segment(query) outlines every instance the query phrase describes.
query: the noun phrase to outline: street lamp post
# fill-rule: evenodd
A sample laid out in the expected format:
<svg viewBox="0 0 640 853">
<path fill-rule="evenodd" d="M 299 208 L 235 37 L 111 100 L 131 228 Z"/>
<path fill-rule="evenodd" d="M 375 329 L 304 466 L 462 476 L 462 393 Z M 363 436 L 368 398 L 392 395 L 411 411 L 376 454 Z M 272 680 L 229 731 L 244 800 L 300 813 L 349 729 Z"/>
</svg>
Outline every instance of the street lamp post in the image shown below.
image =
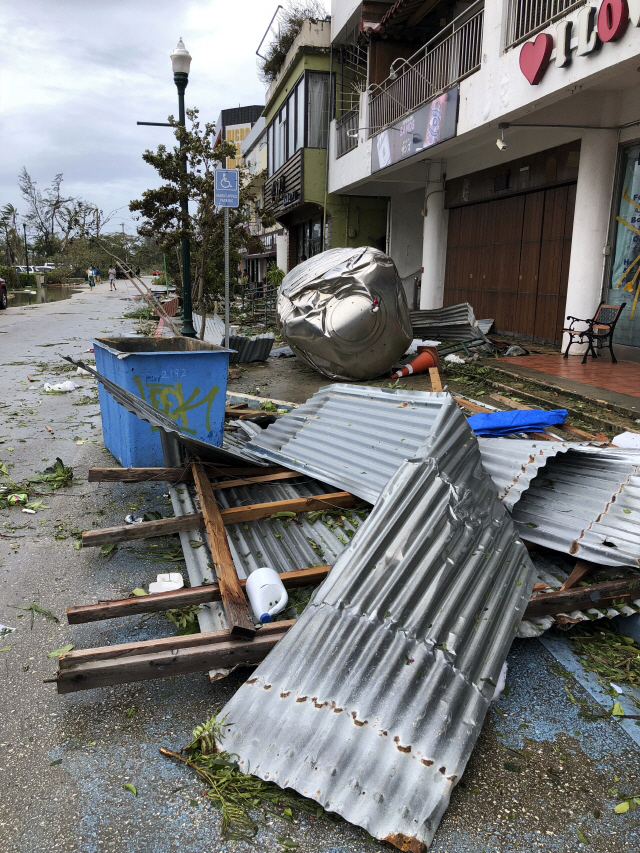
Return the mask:
<svg viewBox="0 0 640 853">
<path fill-rule="evenodd" d="M 193 325 L 192 315 L 191 271 L 189 238 L 186 233 L 189 227 L 188 194 L 186 182 L 187 166 L 187 159 L 186 152 L 182 152 L 183 143 L 181 140 L 180 144 L 182 164 L 184 179 L 180 195 L 180 202 L 182 214 L 182 226 L 183 230 L 182 245 L 183 299 L 183 316 L 182 335 L 188 337 L 196 337 L 196 332 Z M 171 55 L 172 66 L 179 99 L 179 125 L 186 127 L 184 95 L 188 82 L 188 77 L 192 58 L 185 47 L 181 38 L 178 45 Z"/>
</svg>

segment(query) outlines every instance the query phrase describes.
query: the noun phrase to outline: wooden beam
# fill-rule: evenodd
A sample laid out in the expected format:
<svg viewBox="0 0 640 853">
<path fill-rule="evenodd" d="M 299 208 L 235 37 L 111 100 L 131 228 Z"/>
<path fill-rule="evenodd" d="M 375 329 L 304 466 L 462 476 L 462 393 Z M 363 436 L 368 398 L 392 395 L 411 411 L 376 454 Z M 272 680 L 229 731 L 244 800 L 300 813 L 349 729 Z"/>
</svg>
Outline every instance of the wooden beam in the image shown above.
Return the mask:
<svg viewBox="0 0 640 853">
<path fill-rule="evenodd" d="M 95 547 L 108 544 L 162 536 L 187 531 L 197 530 L 203 527 L 205 517 L 201 514 L 197 513 L 183 516 L 167 518 L 82 533 L 82 547 Z M 217 511 L 225 525 L 266 518 L 283 511 L 299 513 L 342 507 L 349 507 L 361 501 L 347 492 L 336 492 L 307 498 L 298 498 L 226 509 Z M 210 482 L 205 473 L 204 477 L 211 488 L 211 495 L 218 486 Z"/>
<path fill-rule="evenodd" d="M 292 499 L 227 509 L 219 511 L 225 525 L 259 519 L 268 518 L 275 514 L 283 511 L 301 513 L 335 508 L 348 507 L 361 502 L 359 498 L 347 492 L 337 492 L 305 498 L 298 498 Z"/>
<path fill-rule="evenodd" d="M 160 468 L 107 468 L 95 467 L 89 469 L 88 482 L 132 482 L 159 481 L 178 482 L 183 480 L 192 482 L 192 474 L 190 468 L 186 467 Z M 234 467 L 204 463 L 211 477 L 238 476 L 246 476 L 250 477 L 256 474 L 273 475 L 288 471 L 281 466 L 263 467 L 258 466 L 248 467 Z"/>
<path fill-rule="evenodd" d="M 202 465 L 193 461 L 192 466 L 194 480 L 200 501 L 207 535 L 215 569 L 218 579 L 221 596 L 231 635 L 249 638 L 254 637 L 256 629 L 249 616 L 247 602 L 234 566 L 233 560 L 229 547 L 223 520 L 215 498 L 212 485 Z"/>
<path fill-rule="evenodd" d="M 259 476 L 251 476 L 243 478 L 224 480 L 212 480 L 213 488 L 217 490 L 262 483 L 267 483 L 296 478 L 305 476 L 299 472 L 285 471 L 281 471 L 283 472 L 266 474 Z"/>
<path fill-rule="evenodd" d="M 196 513 L 182 516 L 167 518 L 92 531 L 87 531 L 82 534 L 82 547 L 96 547 L 101 545 L 168 535 L 181 532 L 196 531 L 203 526 L 203 514 Z"/>
<path fill-rule="evenodd" d="M 518 410 L 531 410 L 531 407 L 511 399 L 500 394 L 489 394 L 490 398 L 502 404 Z"/>
<path fill-rule="evenodd" d="M 279 632 L 260 632 L 253 640 L 239 639 L 226 633 L 226 639 L 202 645 L 193 644 L 187 648 L 182 647 L 113 659 L 98 660 L 78 664 L 59 671 L 55 681 L 59 695 L 76 691 L 159 678 L 188 673 L 205 672 L 214 669 L 227 669 L 242 665 L 254 665 L 262 661 L 288 629 L 288 623 L 273 623 L 284 628 Z"/>
<path fill-rule="evenodd" d="M 475 413 L 492 413 L 494 410 L 484 407 L 480 405 L 464 399 L 459 397 L 454 396 L 453 398 L 458 405 L 466 409 Z"/>
<path fill-rule="evenodd" d="M 225 630 L 181 636 L 173 636 L 156 639 L 85 649 L 74 650 L 61 655 L 58 662 L 59 670 L 69 669 L 79 664 L 108 660 L 115 661 L 125 658 L 160 652 L 191 648 L 202 646 L 211 646 L 226 642 L 230 639 L 229 632 Z M 296 620 L 283 620 L 263 625 L 256 633 L 261 637 L 272 635 L 283 635 Z M 240 638 L 235 642 L 242 642 Z"/>
<path fill-rule="evenodd" d="M 560 589 L 560 591 L 573 588 L 578 584 L 591 569 L 596 567 L 592 564 L 578 559 L 573 569 L 569 576 L 565 581 Z"/>
<path fill-rule="evenodd" d="M 640 578 L 636 577 L 602 583 L 584 587 L 580 587 L 540 594 L 530 599 L 523 618 L 527 619 L 542 616 L 587 609 L 597 607 L 601 607 L 614 601 L 624 600 L 625 602 L 640 598 Z"/>
<path fill-rule="evenodd" d="M 220 601 L 221 597 L 218 583 L 211 584 L 144 596 L 135 596 L 125 599 L 100 602 L 96 604 L 67 607 L 68 624 L 78 624 L 153 612 L 158 612 L 168 609 L 179 608 L 211 602 Z M 283 573 L 279 575 L 285 587 L 289 589 L 318 584 L 325 578 L 331 567 L 324 565 Z M 241 579 L 240 584 L 244 588 L 247 579 Z"/>
</svg>

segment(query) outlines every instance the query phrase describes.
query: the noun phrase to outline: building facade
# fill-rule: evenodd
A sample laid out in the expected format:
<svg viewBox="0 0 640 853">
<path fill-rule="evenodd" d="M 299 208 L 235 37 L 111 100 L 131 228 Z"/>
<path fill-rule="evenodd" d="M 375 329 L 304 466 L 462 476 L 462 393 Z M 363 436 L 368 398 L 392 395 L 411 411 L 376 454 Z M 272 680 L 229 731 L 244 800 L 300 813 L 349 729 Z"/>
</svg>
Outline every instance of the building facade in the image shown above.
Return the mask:
<svg viewBox="0 0 640 853">
<path fill-rule="evenodd" d="M 241 151 L 243 142 L 261 115 L 263 109 L 262 105 L 251 105 L 234 108 L 222 110 L 215 124 L 215 147 L 223 141 L 229 141 L 235 145 L 237 153 L 236 158 L 226 158 L 226 168 L 236 168 L 242 164 Z"/>
<path fill-rule="evenodd" d="M 330 120 L 335 115 L 337 93 L 341 82 L 334 62 L 330 21 L 307 21 L 288 53 L 280 72 L 267 91 L 264 111 L 267 139 L 267 175 L 263 201 L 286 231 L 278 239 L 278 265 L 286 272 L 302 261 L 328 248 L 368 244 L 385 250 L 386 244 L 388 198 L 360 197 L 355 193 L 345 197 L 328 191 L 328 173 L 327 150 Z"/>
<path fill-rule="evenodd" d="M 267 140 L 265 117 L 260 117 L 242 143 L 241 152 L 243 163 L 246 171 L 245 186 L 250 196 L 248 215 L 249 219 L 247 228 L 261 246 L 256 246 L 257 251 L 249 251 L 244 254 L 241 265 L 243 278 L 252 284 L 261 285 L 265 282 L 268 265 L 277 263 L 277 239 L 282 237 L 284 229 L 278 224 L 264 226 L 263 221 L 265 210 L 264 190 L 267 170 Z"/>
<path fill-rule="evenodd" d="M 328 194 L 389 199 L 386 243 L 413 301 L 415 277 L 420 278 L 419 305 L 430 309 L 468 300 L 479 317 L 494 317 L 497 331 L 540 341 L 561 342 L 566 315 L 591 318 L 601 300 L 611 304 L 627 303 L 615 333 L 625 357 L 640 360 L 640 305 L 636 311 L 640 275 L 640 0 L 495 0 L 491 3 L 408 0 L 335 1 L 332 6 L 332 55 L 365 53 L 366 83 L 351 110 L 331 121 L 329 137 Z"/>
</svg>

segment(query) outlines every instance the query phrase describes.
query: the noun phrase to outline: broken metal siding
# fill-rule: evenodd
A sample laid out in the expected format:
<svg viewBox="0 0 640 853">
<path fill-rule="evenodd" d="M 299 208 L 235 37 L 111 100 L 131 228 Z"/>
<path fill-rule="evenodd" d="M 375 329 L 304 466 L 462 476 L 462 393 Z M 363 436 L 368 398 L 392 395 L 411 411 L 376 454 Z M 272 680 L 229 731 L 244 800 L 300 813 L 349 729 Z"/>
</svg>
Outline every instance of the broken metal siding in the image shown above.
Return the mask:
<svg viewBox="0 0 640 853">
<path fill-rule="evenodd" d="M 248 363 L 253 362 L 266 361 L 272 349 L 275 338 L 274 333 L 265 333 L 256 336 L 250 337 L 243 335 L 230 335 L 229 342 L 229 348 L 236 351 L 230 354 L 230 363 Z"/>
<path fill-rule="evenodd" d="M 491 481 L 482 468 L 478 444 L 453 400 L 447 399 L 422 457 L 401 464 L 371 513 L 295 625 L 222 711 L 234 724 L 226 731 L 225 748 L 239 755 L 240 768 L 315 799 L 327 809 L 406 850 L 419 851 L 429 844 L 474 746 L 503 663 L 528 600 L 535 570 Z"/>
</svg>

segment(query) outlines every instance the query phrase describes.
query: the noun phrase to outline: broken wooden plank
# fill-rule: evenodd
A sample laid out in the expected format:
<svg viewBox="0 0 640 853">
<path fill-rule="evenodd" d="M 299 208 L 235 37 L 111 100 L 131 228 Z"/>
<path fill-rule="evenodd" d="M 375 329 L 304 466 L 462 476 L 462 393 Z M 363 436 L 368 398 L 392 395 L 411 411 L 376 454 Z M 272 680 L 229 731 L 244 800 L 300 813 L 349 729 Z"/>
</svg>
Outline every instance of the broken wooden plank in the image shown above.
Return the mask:
<svg viewBox="0 0 640 853">
<path fill-rule="evenodd" d="M 531 407 L 511 399 L 500 394 L 489 394 L 490 398 L 502 404 L 518 410 L 531 410 Z"/>
<path fill-rule="evenodd" d="M 133 615 L 187 607 L 221 600 L 219 586 L 216 582 L 200 586 L 142 596 L 135 596 L 125 599 L 99 602 L 95 604 L 74 606 L 67 608 L 68 624 L 79 624 L 113 618 L 121 618 Z M 285 588 L 289 589 L 318 584 L 325 578 L 331 566 L 325 565 L 283 573 L 280 576 Z M 240 584 L 244 588 L 247 579 L 241 579 Z"/>
<path fill-rule="evenodd" d="M 348 492 L 335 492 L 304 498 L 297 498 L 261 504 L 257 504 L 231 508 L 220 511 L 221 516 L 225 525 L 253 520 L 268 518 L 280 512 L 289 512 L 300 513 L 349 507 L 362 501 Z"/>
<path fill-rule="evenodd" d="M 628 602 L 640 597 L 640 577 L 636 577 L 607 582 L 584 587 L 580 587 L 540 594 L 530 599 L 523 618 L 527 619 L 542 616 L 600 607 L 608 605 L 615 601 Z"/>
<path fill-rule="evenodd" d="M 156 468 L 110 468 L 94 467 L 89 469 L 88 482 L 130 482 L 161 481 L 176 482 L 193 480 L 190 467 Z M 210 477 L 218 477 L 233 476 L 238 477 L 245 476 L 249 477 L 255 474 L 273 475 L 288 471 L 280 466 L 262 467 L 258 466 L 248 467 L 236 467 L 203 463 Z"/>
<path fill-rule="evenodd" d="M 477 413 L 493 413 L 495 410 L 487 408 L 478 404 L 472 402 L 459 397 L 454 396 L 453 398 L 458 405 L 472 412 Z"/>
<path fill-rule="evenodd" d="M 222 630 L 182 636 L 172 636 L 149 640 L 85 649 L 77 649 L 63 654 L 59 657 L 58 664 L 59 670 L 69 669 L 79 664 L 108 660 L 116 661 L 123 658 L 181 649 L 194 648 L 199 646 L 214 645 L 226 642 L 230 639 L 228 631 Z M 295 620 L 284 620 L 264 624 L 256 633 L 261 637 L 275 634 L 282 635 L 294 624 Z M 242 642 L 241 637 L 235 642 Z"/>
<path fill-rule="evenodd" d="M 230 636 L 227 632 L 214 632 L 225 634 L 226 639 L 202 645 L 194 645 L 184 648 L 173 648 L 148 654 L 82 663 L 60 670 L 56 679 L 51 679 L 56 683 L 58 694 L 64 694 L 77 691 L 190 673 L 205 672 L 214 669 L 227 669 L 242 665 L 254 665 L 262 661 L 288 629 L 288 622 L 281 622 L 273 626 L 283 626 L 282 630 L 271 633 L 262 631 L 251 641 Z"/>
<path fill-rule="evenodd" d="M 229 547 L 223 520 L 215 498 L 212 485 L 202 465 L 193 461 L 192 466 L 194 480 L 200 501 L 206 531 L 220 590 L 223 605 L 231 634 L 235 636 L 254 637 L 256 629 L 249 615 L 247 602 L 237 574 Z"/>
<path fill-rule="evenodd" d="M 429 368 L 429 375 L 431 383 L 432 391 L 437 392 L 441 392 L 443 391 L 441 379 L 438 367 L 433 367 Z"/>
<path fill-rule="evenodd" d="M 572 571 L 561 587 L 560 591 L 573 588 L 578 584 L 591 569 L 596 567 L 592 564 L 581 560 L 577 560 Z"/>
</svg>

